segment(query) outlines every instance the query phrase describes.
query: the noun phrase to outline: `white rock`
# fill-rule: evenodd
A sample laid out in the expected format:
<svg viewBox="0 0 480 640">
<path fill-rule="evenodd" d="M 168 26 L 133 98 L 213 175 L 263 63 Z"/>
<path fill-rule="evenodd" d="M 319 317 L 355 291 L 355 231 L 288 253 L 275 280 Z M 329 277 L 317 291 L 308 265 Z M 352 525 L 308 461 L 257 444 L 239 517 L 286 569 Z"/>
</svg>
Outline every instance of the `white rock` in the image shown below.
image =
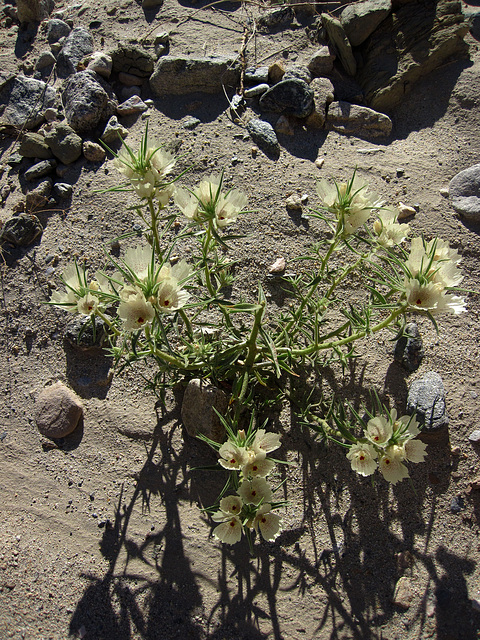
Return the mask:
<svg viewBox="0 0 480 640">
<path fill-rule="evenodd" d="M 286 267 L 286 262 L 284 258 L 283 257 L 279 257 L 269 268 L 269 270 L 268 270 L 270 274 L 276 274 L 284 272 Z"/>
<path fill-rule="evenodd" d="M 83 413 L 83 406 L 78 396 L 61 382 L 56 383 L 42 390 L 37 398 L 35 406 L 35 422 L 40 433 L 50 438 L 59 438 L 64 437 L 73 432 L 79 423 Z"/>
</svg>

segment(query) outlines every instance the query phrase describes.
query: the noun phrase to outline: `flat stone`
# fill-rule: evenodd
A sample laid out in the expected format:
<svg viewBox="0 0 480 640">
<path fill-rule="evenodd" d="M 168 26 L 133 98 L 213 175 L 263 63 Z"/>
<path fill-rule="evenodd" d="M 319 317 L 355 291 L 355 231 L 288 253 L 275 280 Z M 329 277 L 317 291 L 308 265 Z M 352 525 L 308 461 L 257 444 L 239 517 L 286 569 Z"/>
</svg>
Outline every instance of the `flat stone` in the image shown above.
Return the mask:
<svg viewBox="0 0 480 640">
<path fill-rule="evenodd" d="M 66 38 L 70 34 L 71 28 L 67 23 L 60 19 L 56 18 L 51 18 L 53 19 L 48 20 L 46 30 L 48 43 L 50 44 L 58 42 L 62 38 Z"/>
<path fill-rule="evenodd" d="M 43 233 L 43 228 L 38 218 L 32 214 L 23 213 L 10 219 L 5 222 L 0 232 L 0 240 L 9 242 L 17 246 L 27 246 L 33 243 L 35 239 Z"/>
<path fill-rule="evenodd" d="M 245 84 L 252 85 L 256 85 L 261 84 L 268 83 L 269 75 L 269 70 L 267 66 L 263 66 L 259 67 L 250 67 L 245 70 L 244 79 Z"/>
<path fill-rule="evenodd" d="M 41 124 L 44 118 L 44 113 L 47 108 L 54 106 L 57 98 L 57 94 L 55 89 L 44 82 L 33 78 L 28 78 L 22 75 L 18 75 L 9 83 L 5 87 L 0 96 L 0 102 L 6 103 L 5 109 L 2 115 L 2 123 L 16 126 L 20 128 L 32 129 Z"/>
<path fill-rule="evenodd" d="M 107 144 L 111 144 L 125 138 L 128 134 L 128 130 L 119 123 L 116 116 L 112 116 L 109 120 L 102 135 L 101 136 L 101 140 Z"/>
<path fill-rule="evenodd" d="M 240 65 L 235 56 L 230 57 L 222 56 L 209 57 L 173 56 L 163 56 L 157 61 L 154 72 L 150 78 L 150 87 L 153 93 L 158 96 L 187 94 L 193 92 L 202 92 L 210 94 L 223 92 L 223 88 L 236 87 L 240 77 Z"/>
<path fill-rule="evenodd" d="M 82 138 L 76 133 L 72 127 L 64 123 L 57 123 L 52 126 L 50 131 L 46 132 L 45 139 L 49 147 L 52 151 L 55 157 L 59 159 L 61 163 L 67 165 L 72 163 L 80 157 L 82 152 Z"/>
<path fill-rule="evenodd" d="M 117 101 L 109 85 L 98 75 L 88 71 L 82 71 L 72 76 L 66 81 L 62 95 L 67 122 L 77 133 L 86 133 L 95 129 L 99 124 L 108 120 L 116 111 Z"/>
<path fill-rule="evenodd" d="M 27 181 L 34 181 L 46 176 L 52 172 L 55 168 L 57 164 L 53 158 L 49 160 L 44 160 L 35 164 L 26 171 L 25 170 L 24 176 Z"/>
<path fill-rule="evenodd" d="M 144 83 L 145 79 L 137 75 L 123 72 L 119 72 L 118 77 L 119 81 L 127 87 L 141 87 Z"/>
<path fill-rule="evenodd" d="M 47 159 L 52 157 L 52 153 L 45 140 L 44 136 L 40 134 L 31 132 L 26 132 L 23 137 L 18 150 L 21 156 L 31 158 Z"/>
<path fill-rule="evenodd" d="M 56 382 L 55 384 L 42 390 L 36 399 L 35 408 L 35 421 L 38 429 L 41 434 L 49 438 L 59 438 L 67 436 L 75 430 L 81 420 L 83 413 L 83 406 L 77 395 L 60 382 Z"/>
<path fill-rule="evenodd" d="M 312 56 L 307 66 L 313 76 L 322 76 L 331 72 L 333 68 L 333 64 L 336 58 L 335 52 L 334 54 L 326 44 L 317 50 Z"/>
<path fill-rule="evenodd" d="M 87 69 L 92 71 L 96 73 L 105 79 L 109 79 L 112 72 L 113 64 L 112 58 L 108 54 L 101 52 L 96 52 L 89 58 Z"/>
<path fill-rule="evenodd" d="M 346 135 L 355 135 L 361 137 L 385 137 L 389 136 L 392 130 L 392 122 L 388 116 L 369 108 L 342 101 L 330 103 L 328 111 L 326 122 L 327 127 Z"/>
<path fill-rule="evenodd" d="M 247 99 L 260 96 L 270 89 L 270 85 L 266 83 L 256 85 L 249 88 L 244 91 L 244 97 Z"/>
<path fill-rule="evenodd" d="M 419 331 L 418 326 L 415 322 L 405 324 L 404 334 L 397 342 L 395 346 L 394 357 L 395 361 L 405 368 L 407 371 L 412 372 L 418 369 L 424 357 L 424 351 L 423 342 Z"/>
<path fill-rule="evenodd" d="M 134 95 L 122 103 L 117 107 L 117 114 L 120 116 L 126 116 L 144 112 L 148 110 L 148 106 L 143 102 L 139 96 Z"/>
<path fill-rule="evenodd" d="M 440 375 L 435 372 L 431 371 L 426 373 L 423 377 L 412 382 L 408 393 L 407 402 L 407 413 L 411 415 L 415 414 L 417 420 L 422 426 L 422 433 L 433 433 L 448 428 L 449 420 L 446 410 L 444 385 Z"/>
<path fill-rule="evenodd" d="M 43 51 L 39 56 L 35 64 L 35 69 L 40 71 L 51 67 L 55 64 L 56 60 L 55 56 L 49 51 Z"/>
<path fill-rule="evenodd" d="M 480 164 L 476 164 L 458 173 L 449 183 L 449 195 L 453 208 L 462 215 L 474 221 L 480 221 Z"/>
<path fill-rule="evenodd" d="M 104 148 L 100 145 L 89 140 L 83 142 L 82 152 L 84 156 L 88 161 L 93 162 L 103 162 L 106 157 L 106 152 Z"/>
<path fill-rule="evenodd" d="M 57 70 L 59 77 L 64 78 L 76 73 L 78 64 L 86 57 L 93 52 L 93 37 L 87 30 L 82 27 L 75 27 L 67 37 L 59 54 L 57 60 Z"/>
<path fill-rule="evenodd" d="M 340 21 L 352 46 L 357 46 L 363 43 L 376 29 L 381 23 L 390 13 L 392 9 L 392 4 L 391 0 L 367 0 L 344 7 L 340 15 Z"/>
<path fill-rule="evenodd" d="M 325 13 L 324 12 L 321 16 L 328 38 L 336 52 L 346 73 L 352 76 L 356 75 L 357 67 L 356 61 L 353 54 L 352 47 L 340 21 Z"/>
<path fill-rule="evenodd" d="M 155 61 L 153 56 L 141 47 L 134 45 L 122 44 L 115 50 L 110 53 L 113 64 L 113 70 L 116 72 L 123 72 L 128 74 L 132 74 L 141 78 L 147 78 L 153 73 Z"/>
<path fill-rule="evenodd" d="M 287 79 L 279 82 L 262 95 L 259 104 L 261 109 L 265 111 L 270 111 L 298 117 L 307 117 L 312 113 L 314 106 L 314 93 L 310 86 L 304 81 L 297 79 Z"/>
<path fill-rule="evenodd" d="M 181 409 L 181 417 L 188 434 L 193 438 L 201 434 L 219 443 L 223 442 L 225 438 L 225 429 L 214 410 L 215 408 L 220 414 L 224 414 L 228 406 L 228 397 L 222 390 L 210 384 L 206 384 L 199 379 L 193 379 L 187 385 L 184 396 Z"/>
<path fill-rule="evenodd" d="M 268 156 L 276 159 L 280 154 L 280 148 L 276 134 L 271 124 L 265 121 L 258 119 L 251 119 L 247 125 L 247 130 L 255 144 Z"/>
</svg>

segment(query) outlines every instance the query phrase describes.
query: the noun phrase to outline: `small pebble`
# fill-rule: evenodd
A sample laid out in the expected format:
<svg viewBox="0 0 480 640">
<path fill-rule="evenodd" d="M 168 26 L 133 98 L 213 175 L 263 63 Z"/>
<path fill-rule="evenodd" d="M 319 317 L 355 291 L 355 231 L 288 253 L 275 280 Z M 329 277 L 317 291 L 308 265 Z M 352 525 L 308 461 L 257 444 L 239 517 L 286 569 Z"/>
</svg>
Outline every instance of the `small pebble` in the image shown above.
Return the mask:
<svg viewBox="0 0 480 640">
<path fill-rule="evenodd" d="M 398 219 L 398 220 L 402 220 L 411 216 L 415 215 L 416 211 L 417 210 L 413 207 L 408 206 L 401 202 L 399 202 L 398 207 L 399 212 Z"/>
<path fill-rule="evenodd" d="M 468 437 L 470 442 L 475 443 L 479 443 L 480 441 L 480 430 L 474 430 Z"/>
<path fill-rule="evenodd" d="M 323 158 L 318 158 L 315 160 L 315 164 L 317 168 L 321 169 L 323 166 L 325 162 L 325 159 Z"/>
<path fill-rule="evenodd" d="M 464 499 L 460 496 L 456 496 L 451 499 L 450 509 L 452 513 L 458 513 L 463 510 L 464 506 L 465 506 Z"/>
<path fill-rule="evenodd" d="M 283 257 L 279 257 L 269 268 L 268 272 L 271 274 L 276 274 L 284 272 L 286 267 L 286 262 L 284 258 Z"/>
<path fill-rule="evenodd" d="M 290 195 L 286 200 L 286 206 L 288 209 L 300 211 L 302 210 L 302 201 L 301 197 L 295 194 Z"/>
<path fill-rule="evenodd" d="M 448 187 L 445 187 L 440 189 L 440 193 L 443 197 L 448 198 L 449 196 L 449 191 Z"/>
</svg>

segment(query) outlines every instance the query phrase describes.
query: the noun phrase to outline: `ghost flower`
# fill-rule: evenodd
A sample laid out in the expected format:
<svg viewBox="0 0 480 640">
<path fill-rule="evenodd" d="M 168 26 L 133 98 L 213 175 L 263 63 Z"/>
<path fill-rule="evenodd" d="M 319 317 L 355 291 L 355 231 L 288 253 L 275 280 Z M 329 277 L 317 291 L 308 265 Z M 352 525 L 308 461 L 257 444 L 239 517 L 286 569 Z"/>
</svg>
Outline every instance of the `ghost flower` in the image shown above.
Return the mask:
<svg viewBox="0 0 480 640">
<path fill-rule="evenodd" d="M 365 443 L 358 442 L 351 445 L 348 453 L 347 454 L 347 459 L 349 459 L 351 464 L 351 468 L 362 476 L 368 476 L 373 474 L 377 467 L 377 463 L 375 459 L 377 457 L 377 453 L 375 449 L 372 445 Z"/>
</svg>

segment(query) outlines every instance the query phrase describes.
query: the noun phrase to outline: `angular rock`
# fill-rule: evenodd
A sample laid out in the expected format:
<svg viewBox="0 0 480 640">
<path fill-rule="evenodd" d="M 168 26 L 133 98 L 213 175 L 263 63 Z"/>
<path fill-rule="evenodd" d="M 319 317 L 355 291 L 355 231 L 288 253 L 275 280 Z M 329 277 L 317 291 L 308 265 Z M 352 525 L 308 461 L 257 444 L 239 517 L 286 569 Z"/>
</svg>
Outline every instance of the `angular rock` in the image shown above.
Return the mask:
<svg viewBox="0 0 480 640">
<path fill-rule="evenodd" d="M 244 79 L 245 84 L 254 85 L 268 83 L 269 74 L 269 70 L 267 66 L 260 67 L 250 67 L 245 70 Z"/>
<path fill-rule="evenodd" d="M 375 109 L 388 112 L 401 101 L 404 95 L 411 89 L 415 82 L 443 64 L 448 58 L 465 56 L 469 47 L 462 41 L 469 27 L 461 11 L 461 3 L 454 0 L 438 0 L 438 2 L 421 4 L 413 3 L 404 5 L 386 18 L 361 48 L 364 65 L 357 75 L 357 79 L 364 91 L 368 105 Z"/>
<path fill-rule="evenodd" d="M 394 604 L 399 607 L 406 610 L 410 607 L 414 599 L 415 595 L 411 578 L 403 576 L 399 578 L 396 584 L 394 592 L 393 603 Z"/>
<path fill-rule="evenodd" d="M 257 20 L 257 27 L 262 31 L 272 29 L 291 24 L 295 16 L 293 8 L 287 5 L 283 7 L 269 11 Z"/>
<path fill-rule="evenodd" d="M 390 13 L 392 9 L 392 4 L 391 0 L 366 0 L 345 7 L 340 14 L 340 21 L 352 46 L 357 46 L 363 43 L 375 30 Z"/>
<path fill-rule="evenodd" d="M 444 386 L 440 375 L 435 372 L 431 371 L 426 373 L 423 377 L 413 382 L 410 387 L 407 399 L 407 413 L 410 415 L 416 414 L 416 418 L 422 426 L 422 433 L 434 433 L 447 427 L 449 423 L 449 419 L 446 413 L 445 396 Z"/>
<path fill-rule="evenodd" d="M 77 133 L 85 133 L 93 130 L 102 122 L 106 121 L 115 113 L 118 103 L 109 85 L 99 76 L 88 71 L 78 72 L 66 81 L 62 95 L 62 99 L 65 109 L 65 115 L 68 123 Z"/>
<path fill-rule="evenodd" d="M 35 69 L 40 71 L 51 67 L 55 64 L 56 60 L 55 56 L 49 51 L 43 51 L 39 56 L 35 64 Z"/>
<path fill-rule="evenodd" d="M 82 152 L 84 156 L 88 161 L 93 162 L 103 162 L 106 156 L 106 152 L 104 148 L 100 145 L 89 140 L 83 142 Z"/>
<path fill-rule="evenodd" d="M 53 153 L 63 164 L 67 165 L 72 163 L 80 157 L 82 152 L 82 139 L 70 126 L 64 123 L 57 123 L 52 126 L 51 130 L 46 132 L 45 137 L 46 142 Z"/>
<path fill-rule="evenodd" d="M 326 123 L 327 127 L 344 134 L 349 135 L 356 135 L 360 137 L 386 137 L 390 135 L 392 128 L 392 122 L 388 116 L 368 108 L 342 101 L 330 103 Z"/>
<path fill-rule="evenodd" d="M 52 181 L 49 177 L 41 182 L 33 189 L 29 191 L 26 195 L 26 210 L 31 211 L 38 210 L 46 205 L 49 199 L 51 193 L 52 185 Z"/>
<path fill-rule="evenodd" d="M 67 183 L 54 183 L 53 189 L 54 195 L 61 199 L 67 199 L 71 197 L 73 192 L 73 186 Z"/>
<path fill-rule="evenodd" d="M 128 130 L 119 123 L 116 116 L 112 116 L 109 120 L 101 137 L 102 141 L 110 145 L 120 140 L 125 138 L 128 134 Z"/>
<path fill-rule="evenodd" d="M 26 132 L 23 137 L 18 150 L 19 154 L 24 157 L 33 158 L 47 159 L 52 157 L 52 153 L 45 140 L 44 136 L 40 134 L 31 132 Z"/>
<path fill-rule="evenodd" d="M 47 39 L 49 44 L 56 43 L 62 38 L 66 38 L 69 34 L 71 30 L 70 26 L 62 20 L 57 18 L 52 18 L 47 23 Z"/>
<path fill-rule="evenodd" d="M 338 19 L 332 17 L 328 14 L 323 13 L 321 17 L 329 40 L 333 46 L 339 58 L 346 73 L 352 76 L 356 74 L 357 67 L 355 57 L 354 57 L 351 45 L 341 23 Z"/>
<path fill-rule="evenodd" d="M 48 18 L 54 7 L 54 0 L 17 0 L 16 4 L 17 8 L 17 16 L 21 24 L 40 22 Z"/>
<path fill-rule="evenodd" d="M 449 195 L 453 208 L 465 217 L 477 222 L 480 221 L 480 164 L 476 164 L 458 173 L 449 183 Z"/>
<path fill-rule="evenodd" d="M 193 437 L 202 434 L 215 441 L 220 443 L 224 441 L 225 437 L 225 429 L 214 410 L 214 407 L 221 415 L 226 412 L 228 405 L 228 398 L 223 391 L 212 385 L 206 384 L 199 379 L 193 379 L 188 384 L 186 388 L 182 404 L 181 413 L 182 420 L 188 434 Z"/>
<path fill-rule="evenodd" d="M 42 234 L 43 228 L 38 218 L 31 214 L 23 213 L 6 221 L 3 226 L 0 233 L 0 240 L 9 242 L 17 246 L 27 246 L 33 243 L 35 239 Z"/>
<path fill-rule="evenodd" d="M 144 112 L 148 110 L 148 106 L 143 102 L 139 96 L 135 95 L 130 98 L 121 104 L 117 108 L 117 114 L 120 116 L 126 116 Z"/>
<path fill-rule="evenodd" d="M 42 390 L 36 399 L 35 408 L 35 421 L 38 429 L 41 434 L 49 438 L 59 438 L 64 437 L 73 432 L 78 425 L 83 415 L 83 406 L 77 395 L 60 382 L 58 382 Z"/>
<path fill-rule="evenodd" d="M 312 75 L 310 71 L 307 66 L 296 64 L 294 65 L 288 65 L 283 76 L 282 80 L 293 79 L 298 79 L 302 80 L 308 84 L 312 81 Z"/>
<path fill-rule="evenodd" d="M 18 75 L 6 86 L 0 97 L 0 102 L 6 102 L 6 106 L 2 116 L 2 123 L 6 124 L 10 124 L 21 128 L 32 129 L 39 125 L 44 119 L 44 113 L 47 108 L 54 106 L 57 96 L 55 89 L 44 82 L 36 79 L 26 77 L 22 75 Z"/>
<path fill-rule="evenodd" d="M 326 118 L 328 106 L 334 101 L 334 86 L 328 78 L 314 78 L 310 86 L 314 92 L 314 109 L 311 115 L 307 118 L 306 123 L 307 127 L 318 128 L 323 128 Z"/>
<path fill-rule="evenodd" d="M 228 57 L 222 56 L 208 57 L 172 56 L 163 56 L 157 61 L 154 72 L 150 79 L 150 86 L 153 93 L 158 96 L 186 94 L 192 92 L 202 92 L 212 94 L 222 92 L 224 87 L 236 87 L 240 77 L 240 66 L 235 57 Z"/>
<path fill-rule="evenodd" d="M 44 160 L 34 165 L 24 172 L 24 176 L 27 181 L 34 181 L 46 176 L 51 173 L 58 163 L 53 159 L 48 160 Z"/>
<path fill-rule="evenodd" d="M 282 80 L 285 73 L 285 64 L 283 60 L 277 60 L 269 67 L 268 74 L 268 79 L 271 84 L 275 84 Z"/>
<path fill-rule="evenodd" d="M 109 79 L 112 72 L 113 64 L 112 58 L 108 54 L 101 52 L 96 52 L 89 58 L 87 69 L 96 73 L 105 79 Z"/>
<path fill-rule="evenodd" d="M 480 443 L 480 430 L 473 430 L 468 437 L 469 441 L 475 444 L 476 444 Z"/>
<path fill-rule="evenodd" d="M 314 106 L 314 94 L 313 90 L 306 82 L 296 79 L 289 79 L 280 81 L 263 94 L 259 103 L 261 109 L 265 111 L 270 111 L 298 117 L 308 117 L 313 110 Z"/>
<path fill-rule="evenodd" d="M 76 73 L 78 64 L 87 56 L 93 52 L 93 37 L 87 30 L 82 27 L 75 27 L 67 37 L 59 54 L 57 60 L 57 70 L 59 77 L 64 78 Z"/>
<path fill-rule="evenodd" d="M 277 121 L 275 125 L 275 129 L 276 133 L 280 134 L 293 136 L 295 132 L 294 127 L 291 122 L 287 116 L 281 115 Z"/>
<path fill-rule="evenodd" d="M 147 78 L 153 73 L 155 61 L 153 56 L 145 50 L 138 46 L 123 44 L 110 54 L 113 62 L 113 70 L 116 72 L 122 72 L 135 75 L 141 78 Z"/>
<path fill-rule="evenodd" d="M 268 122 L 258 119 L 251 119 L 247 125 L 247 130 L 252 139 L 265 154 L 277 159 L 280 154 L 280 148 L 276 134 L 272 126 Z"/>
<path fill-rule="evenodd" d="M 397 342 L 395 347 L 394 356 L 395 361 L 405 368 L 407 371 L 412 372 L 418 369 L 424 357 L 424 351 L 423 342 L 419 331 L 418 326 L 415 322 L 405 324 L 404 334 Z"/>
<path fill-rule="evenodd" d="M 324 45 L 313 54 L 307 66 L 313 76 L 322 76 L 331 72 L 333 68 L 333 64 L 336 56 L 329 48 L 327 45 Z"/>
<path fill-rule="evenodd" d="M 186 117 L 182 119 L 181 124 L 182 128 L 186 130 L 194 130 L 195 128 L 201 124 L 201 120 L 198 119 L 193 116 L 186 116 Z"/>
<path fill-rule="evenodd" d="M 65 331 L 64 338 L 71 346 L 84 352 L 95 351 L 101 350 L 105 345 L 108 339 L 105 322 L 96 316 L 93 317 L 77 315 L 67 326 Z"/>
</svg>

